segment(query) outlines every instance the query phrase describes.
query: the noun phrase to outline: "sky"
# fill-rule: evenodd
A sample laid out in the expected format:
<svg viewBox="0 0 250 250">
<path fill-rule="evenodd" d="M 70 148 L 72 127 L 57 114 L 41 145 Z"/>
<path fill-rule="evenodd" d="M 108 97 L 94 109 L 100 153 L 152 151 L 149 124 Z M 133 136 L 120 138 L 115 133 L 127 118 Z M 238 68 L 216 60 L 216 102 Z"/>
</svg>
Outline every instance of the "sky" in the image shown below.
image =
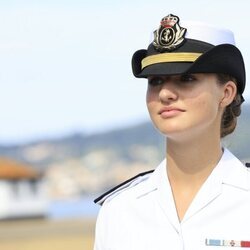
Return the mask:
<svg viewBox="0 0 250 250">
<path fill-rule="evenodd" d="M 250 4 L 249 0 L 206 0 L 202 1 L 194 0 L 177 0 L 172 2 L 160 0 L 129 0 L 125 1 L 111 0 L 103 1 L 99 0 L 45 0 L 41 1 L 29 0 L 0 0 L 0 144 L 22 143 L 28 141 L 44 138 L 52 138 L 79 132 L 87 134 L 108 130 L 141 122 L 149 119 L 145 103 L 146 80 L 133 78 L 131 67 L 131 57 L 136 50 L 145 48 L 149 45 L 151 32 L 158 28 L 160 19 L 170 13 L 176 14 L 182 19 L 206 22 L 216 26 L 228 28 L 234 31 L 237 45 L 243 53 L 247 70 L 250 65 L 250 34 L 248 30 L 248 24 Z M 250 103 L 250 84 L 245 89 L 245 102 Z"/>
</svg>

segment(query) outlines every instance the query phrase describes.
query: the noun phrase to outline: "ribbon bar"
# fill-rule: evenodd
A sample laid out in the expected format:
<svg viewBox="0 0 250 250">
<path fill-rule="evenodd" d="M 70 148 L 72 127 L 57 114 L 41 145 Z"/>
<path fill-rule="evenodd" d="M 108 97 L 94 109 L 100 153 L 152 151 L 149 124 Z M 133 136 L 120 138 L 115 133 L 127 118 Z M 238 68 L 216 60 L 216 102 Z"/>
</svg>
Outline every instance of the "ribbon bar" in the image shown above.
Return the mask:
<svg viewBox="0 0 250 250">
<path fill-rule="evenodd" d="M 236 247 L 249 248 L 250 246 L 250 241 L 245 241 L 229 240 L 212 239 L 206 239 L 205 244 L 208 246 L 225 246 Z"/>
</svg>

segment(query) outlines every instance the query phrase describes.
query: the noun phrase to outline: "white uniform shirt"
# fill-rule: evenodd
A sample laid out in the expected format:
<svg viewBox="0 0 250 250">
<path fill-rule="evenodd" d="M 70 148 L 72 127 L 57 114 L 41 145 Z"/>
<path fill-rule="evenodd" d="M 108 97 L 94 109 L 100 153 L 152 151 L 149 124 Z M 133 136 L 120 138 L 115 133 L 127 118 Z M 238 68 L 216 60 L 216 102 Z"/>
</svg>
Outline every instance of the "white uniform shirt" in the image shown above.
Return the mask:
<svg viewBox="0 0 250 250">
<path fill-rule="evenodd" d="M 250 173 L 246 167 L 234 156 L 229 151 L 225 149 L 222 157 L 218 164 L 201 188 L 192 202 L 181 222 L 179 222 L 171 189 L 167 176 L 165 160 L 159 165 L 153 173 L 149 175 L 142 182 L 130 186 L 121 191 L 114 194 L 105 201 L 99 213 L 96 225 L 96 229 L 95 250 L 212 250 L 210 249 L 222 250 L 231 249 L 231 246 L 210 246 L 206 245 L 206 239 L 219 240 L 225 240 L 225 245 L 229 245 L 227 240 L 244 241 L 250 241 Z M 250 249 L 250 247 L 243 248 L 234 246 L 234 249 Z"/>
</svg>

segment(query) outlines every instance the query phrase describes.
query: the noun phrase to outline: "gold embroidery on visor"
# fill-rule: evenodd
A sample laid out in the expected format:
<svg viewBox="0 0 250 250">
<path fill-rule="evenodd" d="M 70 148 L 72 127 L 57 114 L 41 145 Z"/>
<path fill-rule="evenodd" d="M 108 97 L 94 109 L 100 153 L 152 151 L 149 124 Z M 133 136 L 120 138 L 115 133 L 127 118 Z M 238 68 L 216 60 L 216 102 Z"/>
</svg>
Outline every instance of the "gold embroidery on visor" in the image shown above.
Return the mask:
<svg viewBox="0 0 250 250">
<path fill-rule="evenodd" d="M 198 57 L 202 55 L 202 53 L 190 53 L 185 52 L 181 53 L 166 53 L 154 55 L 149 56 L 143 59 L 141 63 L 142 69 L 143 69 L 148 66 L 154 64 L 168 62 L 194 62 Z"/>
</svg>

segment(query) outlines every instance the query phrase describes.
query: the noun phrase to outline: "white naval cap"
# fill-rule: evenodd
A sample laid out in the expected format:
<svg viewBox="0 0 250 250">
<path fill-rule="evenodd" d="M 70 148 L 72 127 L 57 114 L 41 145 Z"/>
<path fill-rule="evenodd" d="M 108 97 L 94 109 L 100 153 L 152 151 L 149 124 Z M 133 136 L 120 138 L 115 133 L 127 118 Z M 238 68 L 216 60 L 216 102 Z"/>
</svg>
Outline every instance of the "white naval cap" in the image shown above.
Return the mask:
<svg viewBox="0 0 250 250">
<path fill-rule="evenodd" d="M 138 50 L 133 54 L 132 61 L 132 70 L 135 77 L 140 78 L 146 78 L 153 75 L 175 75 L 189 73 L 207 73 L 228 74 L 236 79 L 239 93 L 242 94 L 244 90 L 246 77 L 245 72 L 244 60 L 240 51 L 235 45 L 235 41 L 233 32 L 227 29 L 214 26 L 201 22 L 180 20 L 177 15 L 169 14 L 161 19 L 160 24 L 153 34 L 152 39 L 147 49 L 142 49 Z"/>
</svg>

